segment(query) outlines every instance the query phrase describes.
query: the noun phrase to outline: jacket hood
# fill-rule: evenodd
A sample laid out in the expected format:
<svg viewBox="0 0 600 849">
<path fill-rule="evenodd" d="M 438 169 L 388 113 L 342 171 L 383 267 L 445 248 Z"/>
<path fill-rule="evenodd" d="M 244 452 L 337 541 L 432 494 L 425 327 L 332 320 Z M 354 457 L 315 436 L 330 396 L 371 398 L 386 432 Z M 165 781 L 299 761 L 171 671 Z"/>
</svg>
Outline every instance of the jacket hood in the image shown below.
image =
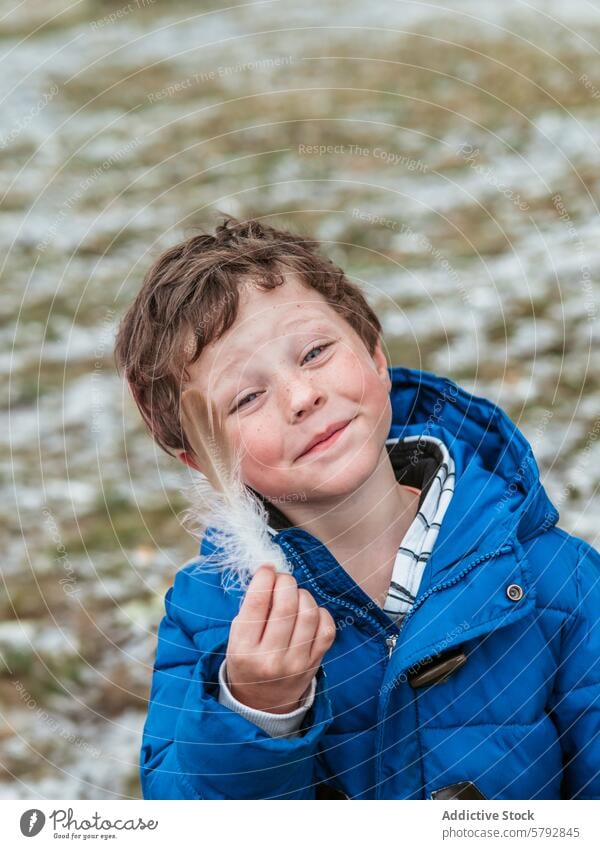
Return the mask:
<svg viewBox="0 0 600 849">
<path fill-rule="evenodd" d="M 444 517 L 428 567 L 429 579 L 468 556 L 487 553 L 516 539 L 521 542 L 555 525 L 560 517 L 540 482 L 539 471 L 530 443 L 502 409 L 488 399 L 471 394 L 449 379 L 430 372 L 402 367 L 390 367 L 392 420 L 388 439 L 419 435 L 436 437 L 443 441 L 454 460 L 456 473 L 454 494 Z M 281 512 L 262 498 L 272 522 L 281 526 Z M 279 534 L 305 535 L 315 540 L 308 532 L 295 527 L 285 528 Z"/>
<path fill-rule="evenodd" d="M 420 434 L 436 436 L 445 443 L 456 465 L 455 491 L 444 518 L 431 559 L 432 573 L 436 574 L 466 556 L 478 552 L 485 553 L 516 539 L 521 542 L 555 525 L 560 517 L 540 482 L 539 471 L 530 443 L 504 411 L 490 400 L 471 394 L 449 379 L 429 372 L 392 366 L 389 371 L 392 383 L 390 394 L 393 415 L 390 437 L 401 437 Z"/>
</svg>

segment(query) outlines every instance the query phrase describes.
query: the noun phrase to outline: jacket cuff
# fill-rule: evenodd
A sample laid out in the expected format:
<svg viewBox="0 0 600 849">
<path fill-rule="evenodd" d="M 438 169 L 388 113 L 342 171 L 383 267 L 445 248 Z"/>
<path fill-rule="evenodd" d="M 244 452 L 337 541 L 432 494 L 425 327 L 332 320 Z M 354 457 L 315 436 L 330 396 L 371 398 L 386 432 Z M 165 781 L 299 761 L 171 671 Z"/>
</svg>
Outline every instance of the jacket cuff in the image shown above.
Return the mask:
<svg viewBox="0 0 600 849">
<path fill-rule="evenodd" d="M 223 641 L 204 652 L 191 673 L 189 684 L 182 706 L 175 711 L 173 737 L 176 753 L 177 769 L 181 781 L 189 785 L 188 794 L 181 798 L 227 799 L 315 799 L 315 771 L 317 767 L 318 748 L 327 729 L 334 721 L 332 706 L 328 694 L 326 675 L 323 664 L 317 669 L 314 703 L 304 721 L 303 733 L 295 739 L 273 738 L 252 722 L 218 702 L 218 669 L 226 655 L 226 632 Z"/>
<path fill-rule="evenodd" d="M 219 668 L 218 676 L 219 684 L 218 700 L 220 704 L 236 712 L 259 727 L 272 737 L 297 738 L 300 734 L 300 728 L 306 714 L 313 704 L 316 690 L 316 676 L 312 679 L 302 704 L 294 710 L 288 713 L 278 714 L 251 708 L 234 698 L 229 688 L 226 667 L 226 659 L 224 659 Z"/>
</svg>

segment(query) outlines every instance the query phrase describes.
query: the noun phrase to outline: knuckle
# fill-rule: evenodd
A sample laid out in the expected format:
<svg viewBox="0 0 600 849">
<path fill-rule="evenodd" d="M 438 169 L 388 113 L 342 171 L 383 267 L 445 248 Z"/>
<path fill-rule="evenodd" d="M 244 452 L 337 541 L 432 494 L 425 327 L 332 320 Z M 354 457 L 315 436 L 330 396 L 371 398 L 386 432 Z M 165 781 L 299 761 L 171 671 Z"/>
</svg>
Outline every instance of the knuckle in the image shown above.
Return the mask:
<svg viewBox="0 0 600 849">
<path fill-rule="evenodd" d="M 254 615 L 264 607 L 265 603 L 265 594 L 255 590 L 252 592 L 248 591 L 242 605 L 244 612 Z"/>
<path fill-rule="evenodd" d="M 312 654 L 314 643 L 313 639 L 306 639 L 300 643 L 297 647 L 300 648 L 308 655 Z M 308 662 L 308 658 L 304 656 L 304 661 L 305 665 Z"/>
<path fill-rule="evenodd" d="M 252 644 L 248 642 L 247 638 L 241 637 L 235 640 L 233 644 L 237 655 L 243 658 L 251 658 L 253 654 L 252 648 Z"/>
<path fill-rule="evenodd" d="M 303 618 L 308 624 L 312 624 L 316 626 L 320 619 L 318 608 L 315 606 L 311 607 L 306 607 L 301 610 L 301 614 Z"/>
<path fill-rule="evenodd" d="M 241 652 L 238 646 L 236 649 L 227 654 L 227 662 L 229 667 L 233 666 L 240 672 L 246 673 L 251 666 L 251 655 L 242 651 Z"/>
<path fill-rule="evenodd" d="M 279 592 L 273 609 L 276 611 L 277 615 L 284 616 L 290 616 L 296 613 L 298 609 L 298 598 L 294 587 L 286 587 L 280 592 Z"/>
<path fill-rule="evenodd" d="M 261 658 L 260 667 L 260 676 L 265 680 L 272 680 L 278 678 L 280 673 L 279 666 L 279 662 L 278 658 L 272 655 L 267 655 Z"/>
<path fill-rule="evenodd" d="M 336 637 L 336 633 L 335 629 L 331 629 L 326 632 L 326 647 L 329 648 L 334 642 Z"/>
<path fill-rule="evenodd" d="M 275 617 L 284 618 L 292 616 L 296 614 L 298 608 L 297 601 L 294 596 L 286 594 L 278 602 L 275 612 Z"/>
<path fill-rule="evenodd" d="M 319 632 L 327 636 L 334 635 L 337 631 L 336 627 L 335 622 L 331 621 L 325 621 L 321 618 L 319 625 Z"/>
<path fill-rule="evenodd" d="M 305 589 L 303 588 L 298 590 L 299 598 L 306 607 L 313 607 L 318 610 L 317 605 L 311 593 Z"/>
<path fill-rule="evenodd" d="M 289 662 L 287 668 L 287 673 L 289 676 L 296 677 L 303 674 L 306 670 L 306 665 L 302 661 L 298 659 L 294 659 Z"/>
<path fill-rule="evenodd" d="M 321 625 L 316 638 L 316 642 L 320 648 L 324 651 L 331 646 L 335 639 L 336 635 L 336 629 L 333 627 L 322 627 Z"/>
<path fill-rule="evenodd" d="M 328 627 L 325 631 L 324 638 L 329 647 L 335 641 L 337 633 L 335 627 Z"/>
<path fill-rule="evenodd" d="M 304 607 L 318 612 L 319 609 L 318 606 L 310 592 L 304 591 L 302 598 L 302 602 Z"/>
<path fill-rule="evenodd" d="M 322 623 L 325 629 L 332 629 L 335 631 L 336 624 L 334 618 L 326 608 L 319 608 Z"/>
<path fill-rule="evenodd" d="M 297 583 L 294 577 L 290 573 L 282 572 L 277 574 L 277 583 L 278 587 L 288 587 L 293 588 L 297 587 Z"/>
<path fill-rule="evenodd" d="M 271 671 L 269 665 L 265 661 L 261 661 L 255 665 L 253 672 L 256 681 L 269 681 L 271 677 Z"/>
</svg>

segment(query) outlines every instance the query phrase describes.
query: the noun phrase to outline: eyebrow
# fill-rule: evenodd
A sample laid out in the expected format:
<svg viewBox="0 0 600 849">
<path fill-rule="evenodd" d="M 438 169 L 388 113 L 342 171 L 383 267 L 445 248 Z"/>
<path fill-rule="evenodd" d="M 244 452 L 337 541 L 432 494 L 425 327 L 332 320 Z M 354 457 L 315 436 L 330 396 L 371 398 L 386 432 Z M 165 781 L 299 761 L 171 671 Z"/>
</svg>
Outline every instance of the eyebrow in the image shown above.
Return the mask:
<svg viewBox="0 0 600 849">
<path fill-rule="evenodd" d="M 236 363 L 237 359 L 241 356 L 245 356 L 247 352 L 243 350 L 236 351 L 235 355 L 229 356 L 226 360 L 217 377 L 217 383 L 220 383 L 222 387 L 232 382 L 226 378 L 230 373 L 229 368 Z M 311 318 L 304 318 L 285 325 L 283 329 L 286 331 L 300 325 L 305 326 L 309 330 L 313 324 L 321 323 L 328 320 L 326 318 L 314 316 Z"/>
</svg>

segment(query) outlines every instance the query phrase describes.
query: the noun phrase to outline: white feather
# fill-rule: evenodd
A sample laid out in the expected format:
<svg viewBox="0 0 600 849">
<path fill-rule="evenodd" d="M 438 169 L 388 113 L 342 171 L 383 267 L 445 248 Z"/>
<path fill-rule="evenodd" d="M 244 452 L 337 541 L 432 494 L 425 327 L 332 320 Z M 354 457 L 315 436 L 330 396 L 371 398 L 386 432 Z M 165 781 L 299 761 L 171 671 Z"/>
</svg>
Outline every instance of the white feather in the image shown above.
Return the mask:
<svg viewBox="0 0 600 849">
<path fill-rule="evenodd" d="M 268 515 L 265 507 L 242 482 L 240 472 L 240 455 L 233 452 L 225 436 L 224 420 L 216 417 L 197 390 L 187 390 L 182 397 L 182 419 L 186 435 L 201 466 L 206 469 L 207 474 L 191 471 L 194 481 L 181 490 L 191 505 L 183 512 L 183 522 L 200 542 L 206 534 L 209 542 L 217 549 L 209 555 L 202 555 L 195 573 L 208 570 L 223 572 L 223 585 L 227 590 L 235 588 L 246 589 L 253 576 L 261 565 L 273 564 L 277 571 L 291 573 L 292 569 L 280 547 L 272 541 L 268 529 Z"/>
</svg>

